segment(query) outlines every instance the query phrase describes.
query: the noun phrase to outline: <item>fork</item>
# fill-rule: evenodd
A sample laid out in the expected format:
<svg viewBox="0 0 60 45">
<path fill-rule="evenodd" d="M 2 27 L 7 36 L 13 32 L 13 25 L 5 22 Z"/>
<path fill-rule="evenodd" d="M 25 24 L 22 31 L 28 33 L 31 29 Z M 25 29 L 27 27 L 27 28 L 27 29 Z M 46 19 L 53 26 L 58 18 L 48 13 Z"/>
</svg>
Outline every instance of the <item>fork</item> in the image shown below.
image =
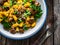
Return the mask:
<svg viewBox="0 0 60 45">
<path fill-rule="evenodd" d="M 41 34 L 40 38 L 38 38 L 38 41 L 37 39 L 33 45 L 38 45 L 39 42 L 41 43 L 39 45 L 40 45 L 51 35 L 47 33 L 51 33 L 48 31 L 51 27 L 51 23 L 48 23 L 45 30 L 44 29 L 44 33 Z M 41 38 L 42 38 L 42 39 L 41 40 Z"/>
<path fill-rule="evenodd" d="M 48 28 L 50 29 L 46 28 L 48 29 L 45 36 L 39 44 L 40 45 L 42 45 L 45 41 L 47 39 L 54 33 L 57 27 L 57 23 L 54 23 L 52 27 L 51 23 L 50 26 L 48 25 L 46 25 L 50 27 Z"/>
<path fill-rule="evenodd" d="M 37 39 L 33 45 L 42 45 L 45 41 L 47 39 L 53 34 L 54 34 L 55 31 L 57 27 L 57 21 L 56 23 L 57 17 L 55 14 L 54 19 L 55 20 L 51 20 L 50 18 L 50 22 L 46 25 L 46 28 L 43 34 L 41 34 L 40 38 Z M 40 43 L 39 44 L 39 42 L 40 42 Z"/>
</svg>

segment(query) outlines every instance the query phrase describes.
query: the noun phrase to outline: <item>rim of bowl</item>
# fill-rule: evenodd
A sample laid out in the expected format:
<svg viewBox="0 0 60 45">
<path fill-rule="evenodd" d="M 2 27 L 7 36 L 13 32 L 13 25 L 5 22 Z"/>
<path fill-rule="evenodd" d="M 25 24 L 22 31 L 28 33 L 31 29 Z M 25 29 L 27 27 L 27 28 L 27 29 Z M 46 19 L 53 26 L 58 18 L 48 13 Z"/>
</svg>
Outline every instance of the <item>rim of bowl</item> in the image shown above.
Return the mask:
<svg viewBox="0 0 60 45">
<path fill-rule="evenodd" d="M 44 21 L 40 28 L 38 29 L 39 30 L 37 31 L 31 35 L 28 36 L 23 38 L 15 38 L 9 37 L 0 32 L 0 35 L 4 36 L 6 38 L 14 40 L 20 40 L 27 39 L 33 36 L 39 31 L 41 30 L 41 29 L 45 23 L 47 16 L 48 10 L 46 2 L 46 0 L 44 0 L 44 1 L 46 8 L 46 16 Z"/>
</svg>

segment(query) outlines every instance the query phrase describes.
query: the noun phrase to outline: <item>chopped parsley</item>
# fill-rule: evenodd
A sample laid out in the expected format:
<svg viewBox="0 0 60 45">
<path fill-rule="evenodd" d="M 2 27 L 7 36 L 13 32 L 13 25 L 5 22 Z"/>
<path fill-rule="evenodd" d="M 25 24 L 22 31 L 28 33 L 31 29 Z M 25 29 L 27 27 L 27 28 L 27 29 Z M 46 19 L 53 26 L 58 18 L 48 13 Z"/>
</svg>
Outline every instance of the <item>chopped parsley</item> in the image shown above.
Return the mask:
<svg viewBox="0 0 60 45">
<path fill-rule="evenodd" d="M 31 15 L 31 12 L 27 10 L 26 10 L 24 14 L 24 17 L 27 17 Z"/>
<path fill-rule="evenodd" d="M 25 23 L 23 27 L 24 30 L 28 30 L 28 28 Z"/>
</svg>

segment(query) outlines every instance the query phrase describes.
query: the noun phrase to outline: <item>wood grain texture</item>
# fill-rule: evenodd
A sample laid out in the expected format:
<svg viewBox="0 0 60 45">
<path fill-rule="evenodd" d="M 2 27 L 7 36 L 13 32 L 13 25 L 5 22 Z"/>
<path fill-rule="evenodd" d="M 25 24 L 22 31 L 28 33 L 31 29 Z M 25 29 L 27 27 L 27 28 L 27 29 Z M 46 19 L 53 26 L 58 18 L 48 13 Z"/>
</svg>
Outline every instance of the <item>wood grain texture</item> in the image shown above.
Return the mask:
<svg viewBox="0 0 60 45">
<path fill-rule="evenodd" d="M 58 26 L 54 34 L 54 45 L 60 45 L 60 0 L 57 1 L 59 2 L 53 4 L 57 4 L 55 5 L 54 6 L 55 11 L 54 9 L 54 11 L 58 18 L 57 19 L 57 24 Z M 57 0 L 53 1 L 55 2 Z"/>
<path fill-rule="evenodd" d="M 3 35 L 1 41 L 2 39 L 2 45 L 6 45 L 6 38 L 4 38 Z"/>
<path fill-rule="evenodd" d="M 46 0 L 48 9 L 48 15 L 47 22 L 50 22 L 51 19 L 54 23 L 54 9 L 53 5 L 54 7 L 53 3 L 54 4 L 53 0 Z M 54 39 L 52 38 L 54 38 L 52 34 L 51 37 L 48 38 L 43 45 L 53 45 L 54 41 Z M 57 1 L 58 0 L 56 0 L 56 1 Z"/>
<path fill-rule="evenodd" d="M 17 45 L 17 41 L 9 39 L 7 39 L 7 44 L 5 45 Z"/>
<path fill-rule="evenodd" d="M 43 44 L 44 45 L 53 45 L 53 35 L 50 35 L 52 36 L 48 38 Z"/>
<path fill-rule="evenodd" d="M 1 36 L 0 34 L 0 45 L 2 45 Z"/>
<path fill-rule="evenodd" d="M 59 2 L 60 5 L 60 0 L 58 0 Z"/>
</svg>

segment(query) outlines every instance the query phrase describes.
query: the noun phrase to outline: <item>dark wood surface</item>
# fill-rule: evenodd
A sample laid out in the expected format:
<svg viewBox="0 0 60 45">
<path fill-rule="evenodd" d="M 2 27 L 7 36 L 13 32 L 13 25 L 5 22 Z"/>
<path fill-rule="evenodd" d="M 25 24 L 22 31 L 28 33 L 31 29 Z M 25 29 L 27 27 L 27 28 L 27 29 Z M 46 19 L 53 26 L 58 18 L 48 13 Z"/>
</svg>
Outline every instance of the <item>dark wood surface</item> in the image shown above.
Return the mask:
<svg viewBox="0 0 60 45">
<path fill-rule="evenodd" d="M 55 4 L 54 7 L 54 13 L 57 17 L 57 24 L 58 26 L 54 34 L 54 45 L 60 45 L 60 0 L 55 0 L 54 3 Z"/>
<path fill-rule="evenodd" d="M 48 22 L 50 22 L 50 20 L 53 20 L 54 19 L 54 14 L 56 14 L 57 15 L 57 13 L 56 12 L 60 13 L 57 11 L 53 10 L 56 9 L 57 10 L 57 4 L 60 3 L 60 1 L 54 0 L 54 1 L 53 0 L 46 0 L 47 3 L 47 7 L 48 7 L 48 16 L 47 16 L 47 19 L 45 24 L 41 30 L 41 31 L 38 32 L 37 34 L 30 38 L 29 39 L 25 39 L 25 40 L 11 40 L 11 39 L 8 39 L 2 36 L 0 36 L 0 38 L 2 41 L 0 41 L 0 45 L 35 45 L 35 42 L 38 41 L 39 38 L 41 38 L 41 34 L 44 33 L 45 28 Z M 43 45 L 60 45 L 60 37 L 59 36 L 60 35 L 59 33 L 59 26 L 55 33 L 50 36 L 49 38 L 44 42 Z M 54 3 L 56 7 L 54 8 Z M 37 45 L 40 43 L 36 44 Z M 59 25 L 60 26 L 60 25 Z"/>
</svg>

